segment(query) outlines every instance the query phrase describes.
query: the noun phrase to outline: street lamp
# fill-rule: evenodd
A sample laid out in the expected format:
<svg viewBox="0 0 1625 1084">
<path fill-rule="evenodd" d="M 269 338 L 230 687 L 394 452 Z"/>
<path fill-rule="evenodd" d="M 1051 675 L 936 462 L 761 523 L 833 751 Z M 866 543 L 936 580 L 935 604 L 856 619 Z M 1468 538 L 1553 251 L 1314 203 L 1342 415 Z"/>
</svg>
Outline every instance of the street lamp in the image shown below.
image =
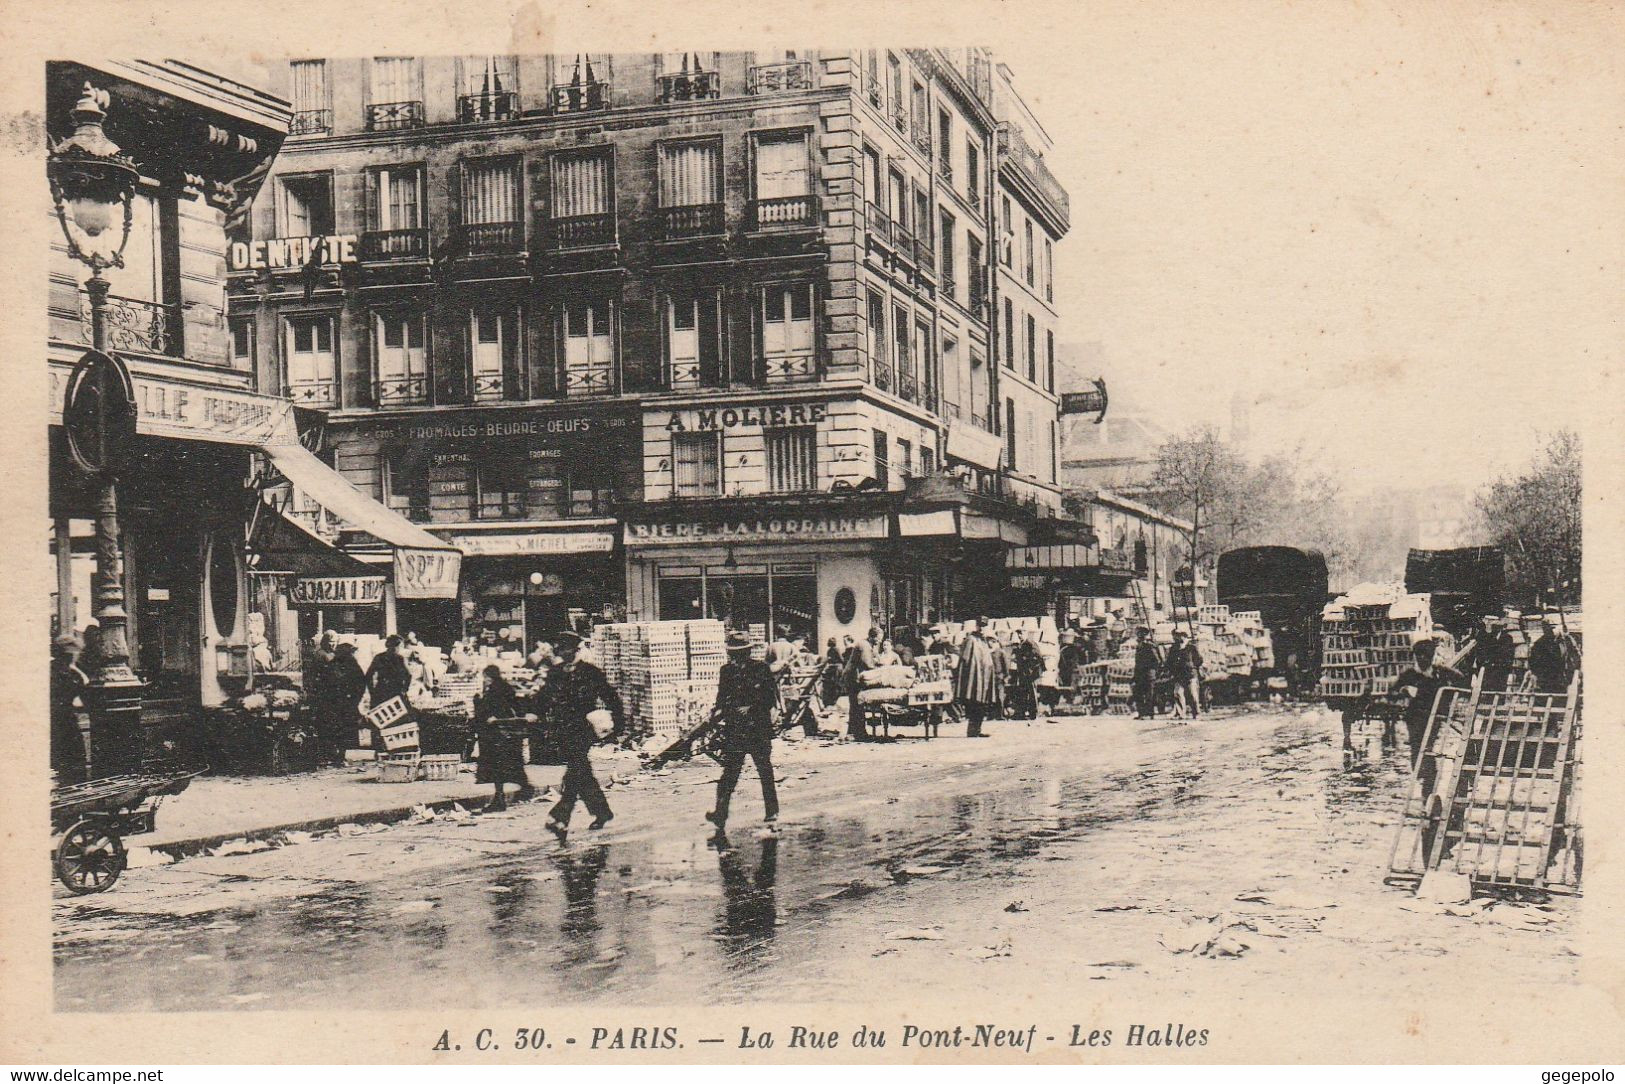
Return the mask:
<svg viewBox="0 0 1625 1084">
<path fill-rule="evenodd" d="M 90 422 L 99 432 L 98 455 L 83 455 L 76 440 L 69 441 L 75 459 L 95 476 L 99 488 L 96 515 L 96 563 L 92 609 L 98 628 L 94 671 L 90 673 L 86 699 L 91 718 L 92 770 L 98 775 L 139 767 L 141 694 L 144 685 L 130 668 L 116 483 L 119 449 L 110 447 L 108 437 L 115 413 L 129 408 L 129 382 L 118 363 L 106 364 L 106 312 L 110 283 L 101 275 L 108 267 L 123 267 L 122 254 L 131 232 L 133 199 L 140 174 L 133 160 L 108 138 L 102 126 L 111 98 L 87 82 L 71 114 L 75 132 L 49 149 L 47 171 L 54 208 L 72 258 L 91 268 L 85 285 L 91 308 L 93 367 L 75 372 L 63 420 L 80 413 L 78 403 L 91 402 L 96 416 Z M 82 377 L 96 381 L 91 395 L 80 396 Z M 122 206 L 122 228 L 115 228 L 116 215 Z"/>
</svg>

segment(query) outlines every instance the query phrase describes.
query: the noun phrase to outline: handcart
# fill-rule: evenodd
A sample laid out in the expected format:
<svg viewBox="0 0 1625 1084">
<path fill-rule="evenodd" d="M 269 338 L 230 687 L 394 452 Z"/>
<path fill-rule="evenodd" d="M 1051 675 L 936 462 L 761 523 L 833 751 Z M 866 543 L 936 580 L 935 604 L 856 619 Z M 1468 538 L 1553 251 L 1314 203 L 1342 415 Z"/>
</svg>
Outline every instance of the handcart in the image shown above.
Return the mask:
<svg viewBox="0 0 1625 1084">
<path fill-rule="evenodd" d="M 52 859 L 56 876 L 70 892 L 80 895 L 104 891 L 113 885 L 127 865 L 123 836 L 153 832 L 156 810 L 163 797 L 182 793 L 196 776 L 202 774 L 202 770 L 190 772 L 148 773 L 113 776 L 54 789 L 51 800 L 52 834 L 61 834 Z"/>
<path fill-rule="evenodd" d="M 813 714 L 816 725 L 817 711 L 818 686 L 823 673 L 823 664 L 821 659 L 816 665 L 794 668 L 786 672 L 780 680 L 780 695 L 783 709 L 778 719 L 777 730 L 782 733 L 803 725 L 808 714 Z"/>
</svg>

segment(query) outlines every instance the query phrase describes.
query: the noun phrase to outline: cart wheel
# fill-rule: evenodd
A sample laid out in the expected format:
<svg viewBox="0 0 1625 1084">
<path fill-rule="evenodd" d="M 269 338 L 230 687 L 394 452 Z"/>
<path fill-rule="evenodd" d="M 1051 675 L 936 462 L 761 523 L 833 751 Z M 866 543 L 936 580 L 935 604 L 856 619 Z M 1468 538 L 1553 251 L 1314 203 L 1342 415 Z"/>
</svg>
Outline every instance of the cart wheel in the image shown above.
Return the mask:
<svg viewBox="0 0 1625 1084">
<path fill-rule="evenodd" d="M 81 820 L 68 829 L 56 850 L 54 864 L 58 878 L 70 892 L 80 895 L 104 891 L 115 883 L 125 866 L 126 854 L 122 841 L 116 834 L 92 820 Z"/>
</svg>

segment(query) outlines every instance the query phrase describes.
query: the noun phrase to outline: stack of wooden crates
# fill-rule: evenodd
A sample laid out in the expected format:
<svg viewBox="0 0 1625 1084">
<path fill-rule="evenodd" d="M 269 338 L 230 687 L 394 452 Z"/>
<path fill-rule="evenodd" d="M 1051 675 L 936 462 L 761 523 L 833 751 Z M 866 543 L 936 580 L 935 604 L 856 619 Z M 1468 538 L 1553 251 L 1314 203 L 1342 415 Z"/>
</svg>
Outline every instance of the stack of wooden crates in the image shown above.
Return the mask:
<svg viewBox="0 0 1625 1084">
<path fill-rule="evenodd" d="M 1429 594 L 1407 594 L 1398 586 L 1362 585 L 1326 606 L 1322 616 L 1322 667 L 1318 690 L 1322 696 L 1337 698 L 1386 694 L 1401 671 L 1411 663 L 1414 639 L 1434 635 Z"/>
<path fill-rule="evenodd" d="M 718 674 L 725 659 L 724 632 L 721 622 L 708 620 L 601 624 L 595 628 L 591 646 L 607 679 L 624 701 L 630 732 L 641 741 L 651 737 L 669 740 L 708 716 L 714 706 Z"/>
</svg>

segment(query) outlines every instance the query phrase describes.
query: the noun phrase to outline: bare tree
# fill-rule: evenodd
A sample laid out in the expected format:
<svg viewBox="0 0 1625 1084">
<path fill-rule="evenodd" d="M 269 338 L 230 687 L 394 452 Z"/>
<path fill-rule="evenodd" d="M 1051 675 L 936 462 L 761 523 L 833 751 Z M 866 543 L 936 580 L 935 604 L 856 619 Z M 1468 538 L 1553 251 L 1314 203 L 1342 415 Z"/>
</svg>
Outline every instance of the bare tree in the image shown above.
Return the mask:
<svg viewBox="0 0 1625 1084">
<path fill-rule="evenodd" d="M 1511 595 L 1525 606 L 1548 603 L 1573 604 L 1581 600 L 1582 513 L 1581 440 L 1572 430 L 1560 430 L 1552 435 L 1523 474 L 1493 482 L 1477 494 L 1474 504 L 1480 530 L 1488 543 L 1501 547 L 1508 560 Z"/>
</svg>

